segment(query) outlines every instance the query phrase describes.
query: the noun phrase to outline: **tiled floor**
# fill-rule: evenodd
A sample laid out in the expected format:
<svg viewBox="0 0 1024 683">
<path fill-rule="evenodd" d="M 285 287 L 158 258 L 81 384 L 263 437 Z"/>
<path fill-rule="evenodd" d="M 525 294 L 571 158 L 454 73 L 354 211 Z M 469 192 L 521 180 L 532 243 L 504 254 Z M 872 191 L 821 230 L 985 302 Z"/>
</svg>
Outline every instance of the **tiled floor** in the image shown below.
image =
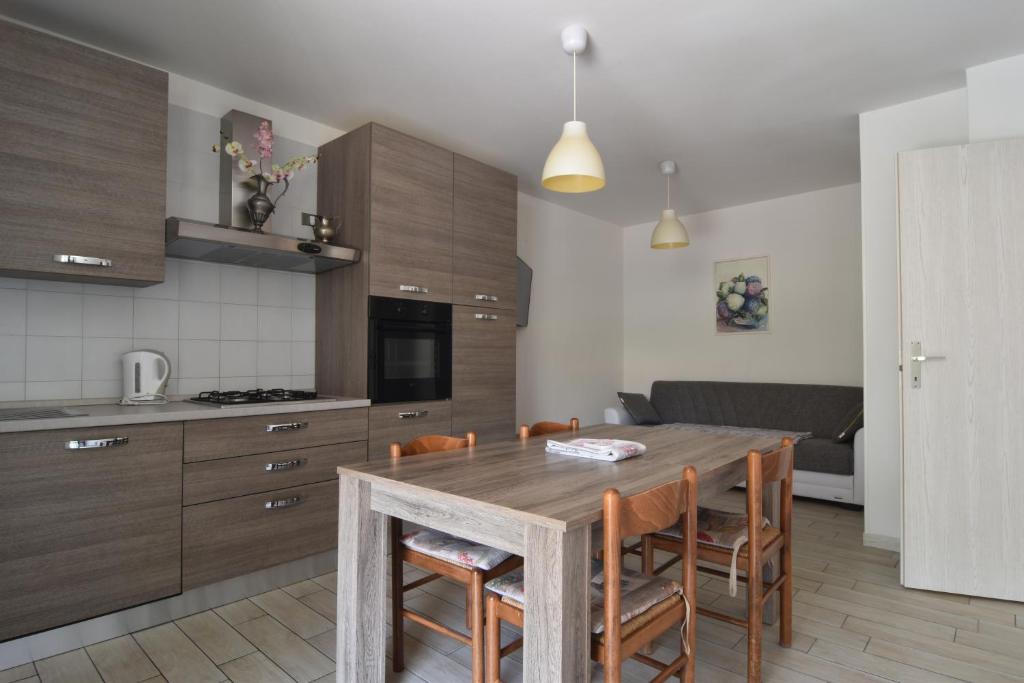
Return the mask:
<svg viewBox="0 0 1024 683">
<path fill-rule="evenodd" d="M 813 502 L 795 502 L 795 630 L 793 648 L 784 650 L 768 642 L 765 652 L 765 681 L 862 683 L 884 681 L 924 683 L 956 681 L 1001 682 L 1024 681 L 1024 604 L 906 590 L 899 587 L 896 553 L 861 547 L 862 513 Z M 334 681 L 335 576 L 330 574 L 136 633 L 0 673 L 0 682 L 68 683 L 168 681 L 172 683 Z M 407 628 L 407 670 L 388 679 L 397 683 L 453 683 L 470 680 L 470 649 L 411 623 Z M 703 683 L 742 683 L 745 679 L 745 642 L 740 629 L 702 618 L 698 624 L 698 682 Z M 439 580 L 407 594 L 409 603 L 457 628 L 464 628 L 464 589 Z M 698 600 L 739 614 L 742 598 L 730 598 L 724 580 L 701 578 Z M 520 652 L 502 661 L 505 681 L 521 680 Z M 624 681 L 647 681 L 651 670 L 632 661 L 625 666 Z M 666 660 L 677 644 L 671 632 L 659 640 L 655 656 Z M 741 497 L 729 494 L 723 505 L 741 505 Z M 409 569 L 409 580 L 421 574 Z"/>
</svg>

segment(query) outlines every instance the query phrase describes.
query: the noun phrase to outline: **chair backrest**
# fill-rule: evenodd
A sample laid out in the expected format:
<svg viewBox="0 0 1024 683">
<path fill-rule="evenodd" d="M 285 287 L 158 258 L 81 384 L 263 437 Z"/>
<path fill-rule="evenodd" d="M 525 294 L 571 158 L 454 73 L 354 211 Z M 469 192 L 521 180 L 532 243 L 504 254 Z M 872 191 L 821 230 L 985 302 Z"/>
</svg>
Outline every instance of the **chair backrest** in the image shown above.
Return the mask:
<svg viewBox="0 0 1024 683">
<path fill-rule="evenodd" d="M 779 448 L 765 453 L 755 450 L 749 452 L 747 458 L 747 472 L 748 556 L 751 566 L 757 565 L 760 551 L 760 538 L 763 526 L 764 512 L 764 485 L 780 481 L 780 530 L 788 537 L 791 530 L 793 469 L 794 459 L 794 440 L 789 437 L 784 437 Z"/>
<path fill-rule="evenodd" d="M 427 435 L 418 437 L 403 445 L 398 442 L 391 442 L 390 447 L 390 458 L 398 458 L 408 456 L 459 449 L 476 445 L 476 432 L 468 432 L 465 438 L 461 438 L 442 435 Z"/>
<path fill-rule="evenodd" d="M 580 427 L 580 422 L 578 418 L 573 417 L 568 424 L 551 421 L 540 421 L 531 426 L 523 424 L 519 427 L 518 436 L 521 439 L 547 434 L 570 431 L 579 431 Z"/>
<path fill-rule="evenodd" d="M 660 485 L 623 499 L 616 488 L 605 490 L 603 500 L 604 524 L 603 552 L 604 574 L 604 615 L 606 648 L 612 658 L 608 663 L 614 665 L 618 662 L 618 645 L 621 641 L 621 538 L 656 532 L 679 523 L 683 529 L 684 547 L 682 569 L 682 586 L 694 586 L 696 578 L 697 494 L 697 472 L 692 466 L 686 466 L 679 480 Z"/>
</svg>

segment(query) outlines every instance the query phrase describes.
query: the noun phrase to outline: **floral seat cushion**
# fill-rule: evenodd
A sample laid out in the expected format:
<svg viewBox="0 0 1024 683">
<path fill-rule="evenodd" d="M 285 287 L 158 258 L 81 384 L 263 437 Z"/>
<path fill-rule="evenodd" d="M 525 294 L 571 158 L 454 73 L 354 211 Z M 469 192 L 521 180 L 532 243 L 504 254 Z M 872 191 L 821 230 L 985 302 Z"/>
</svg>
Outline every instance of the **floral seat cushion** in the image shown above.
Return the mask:
<svg viewBox="0 0 1024 683">
<path fill-rule="evenodd" d="M 402 535 L 401 543 L 410 549 L 448 562 L 469 568 L 490 570 L 511 557 L 510 553 L 432 529 L 419 529 Z"/>
<path fill-rule="evenodd" d="M 676 582 L 663 577 L 646 577 L 636 572 L 623 568 L 621 579 L 621 622 L 625 623 L 675 595 L 682 596 L 682 587 Z M 604 588 L 603 565 L 600 560 L 592 560 L 590 589 L 591 599 L 591 617 L 592 633 L 597 634 L 604 632 L 603 614 L 604 602 Z M 524 570 L 520 568 L 488 582 L 485 587 L 491 591 L 514 603 L 521 605 L 525 604 Z"/>
<path fill-rule="evenodd" d="M 734 513 L 699 507 L 697 518 L 697 543 L 732 550 L 729 584 L 731 597 L 737 595 L 737 562 L 740 552 L 749 541 L 749 532 L 748 515 L 740 513 Z M 679 539 L 683 537 L 681 526 L 677 524 L 657 533 L 660 535 Z M 769 521 L 765 517 L 762 521 L 762 528 L 769 527 Z"/>
</svg>

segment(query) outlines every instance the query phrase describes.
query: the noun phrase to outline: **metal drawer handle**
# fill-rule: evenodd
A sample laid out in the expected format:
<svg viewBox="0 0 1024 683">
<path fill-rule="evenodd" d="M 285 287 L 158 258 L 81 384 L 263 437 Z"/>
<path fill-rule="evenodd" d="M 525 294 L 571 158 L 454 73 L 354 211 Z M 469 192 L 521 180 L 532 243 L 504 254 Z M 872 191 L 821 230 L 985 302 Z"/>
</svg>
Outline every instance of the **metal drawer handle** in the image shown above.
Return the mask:
<svg viewBox="0 0 1024 683">
<path fill-rule="evenodd" d="M 479 320 L 487 320 L 489 321 L 498 320 L 498 315 L 494 314 L 489 314 L 477 313 L 474 317 Z"/>
<path fill-rule="evenodd" d="M 308 427 L 308 422 L 291 422 L 293 423 L 270 424 L 266 425 L 265 432 L 280 432 L 300 430 Z"/>
<path fill-rule="evenodd" d="M 56 262 L 61 263 L 102 267 L 108 268 L 112 266 L 112 261 L 106 258 L 64 254 L 55 254 L 52 259 Z"/>
<path fill-rule="evenodd" d="M 499 298 L 495 295 L 481 294 L 476 294 L 474 298 L 479 301 L 497 302 Z"/>
<path fill-rule="evenodd" d="M 399 286 L 400 291 L 416 293 L 420 293 L 424 294 L 429 293 L 429 289 L 425 287 L 422 287 L 414 285 L 403 285 L 405 284 Z"/>
<path fill-rule="evenodd" d="M 416 411 L 404 411 L 398 413 L 398 419 L 408 419 L 422 417 L 429 415 L 429 410 L 418 410 Z"/>
<path fill-rule="evenodd" d="M 65 443 L 65 449 L 92 449 L 114 447 L 125 445 L 129 442 L 129 437 L 112 437 L 110 438 L 79 440 L 72 440 Z"/>
<path fill-rule="evenodd" d="M 299 459 L 293 459 L 293 460 L 271 463 L 267 463 L 265 466 L 265 472 L 274 472 L 298 468 L 304 464 L 303 460 Z"/>
<path fill-rule="evenodd" d="M 265 509 L 270 510 L 290 507 L 295 506 L 301 503 L 301 496 L 295 496 L 289 498 L 266 501 L 264 504 Z"/>
</svg>

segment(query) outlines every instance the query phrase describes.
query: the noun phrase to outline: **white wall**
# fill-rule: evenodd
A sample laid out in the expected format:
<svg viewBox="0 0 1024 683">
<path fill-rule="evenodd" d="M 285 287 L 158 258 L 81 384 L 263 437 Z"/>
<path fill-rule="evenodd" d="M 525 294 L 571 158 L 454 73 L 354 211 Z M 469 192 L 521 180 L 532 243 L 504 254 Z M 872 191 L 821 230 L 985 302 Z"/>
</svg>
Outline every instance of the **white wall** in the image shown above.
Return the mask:
<svg viewBox="0 0 1024 683">
<path fill-rule="evenodd" d="M 858 185 L 849 185 L 683 217 L 692 245 L 682 250 L 653 250 L 648 248 L 653 222 L 624 229 L 624 310 L 625 340 L 624 385 L 627 390 L 648 393 L 653 379 L 697 379 L 862 385 L 859 211 Z M 770 256 L 771 329 L 770 333 L 715 335 L 713 261 L 765 255 Z"/>
<path fill-rule="evenodd" d="M 1024 54 L 967 69 L 967 85 L 969 128 L 969 141 L 974 142 L 1024 136 Z"/>
<path fill-rule="evenodd" d="M 964 143 L 967 138 L 967 91 L 962 89 L 860 114 L 861 202 L 864 329 L 865 445 L 865 542 L 889 548 L 897 546 L 901 530 L 900 478 L 898 284 L 898 205 L 896 155 L 898 151 Z"/>
<path fill-rule="evenodd" d="M 601 423 L 605 406 L 613 405 L 622 382 L 622 268 L 620 227 L 555 205 L 535 197 L 519 193 L 518 254 L 534 270 L 529 325 L 517 331 L 517 420 L 529 423 L 544 419 L 565 420 L 576 415 L 585 424 Z"/>
</svg>

